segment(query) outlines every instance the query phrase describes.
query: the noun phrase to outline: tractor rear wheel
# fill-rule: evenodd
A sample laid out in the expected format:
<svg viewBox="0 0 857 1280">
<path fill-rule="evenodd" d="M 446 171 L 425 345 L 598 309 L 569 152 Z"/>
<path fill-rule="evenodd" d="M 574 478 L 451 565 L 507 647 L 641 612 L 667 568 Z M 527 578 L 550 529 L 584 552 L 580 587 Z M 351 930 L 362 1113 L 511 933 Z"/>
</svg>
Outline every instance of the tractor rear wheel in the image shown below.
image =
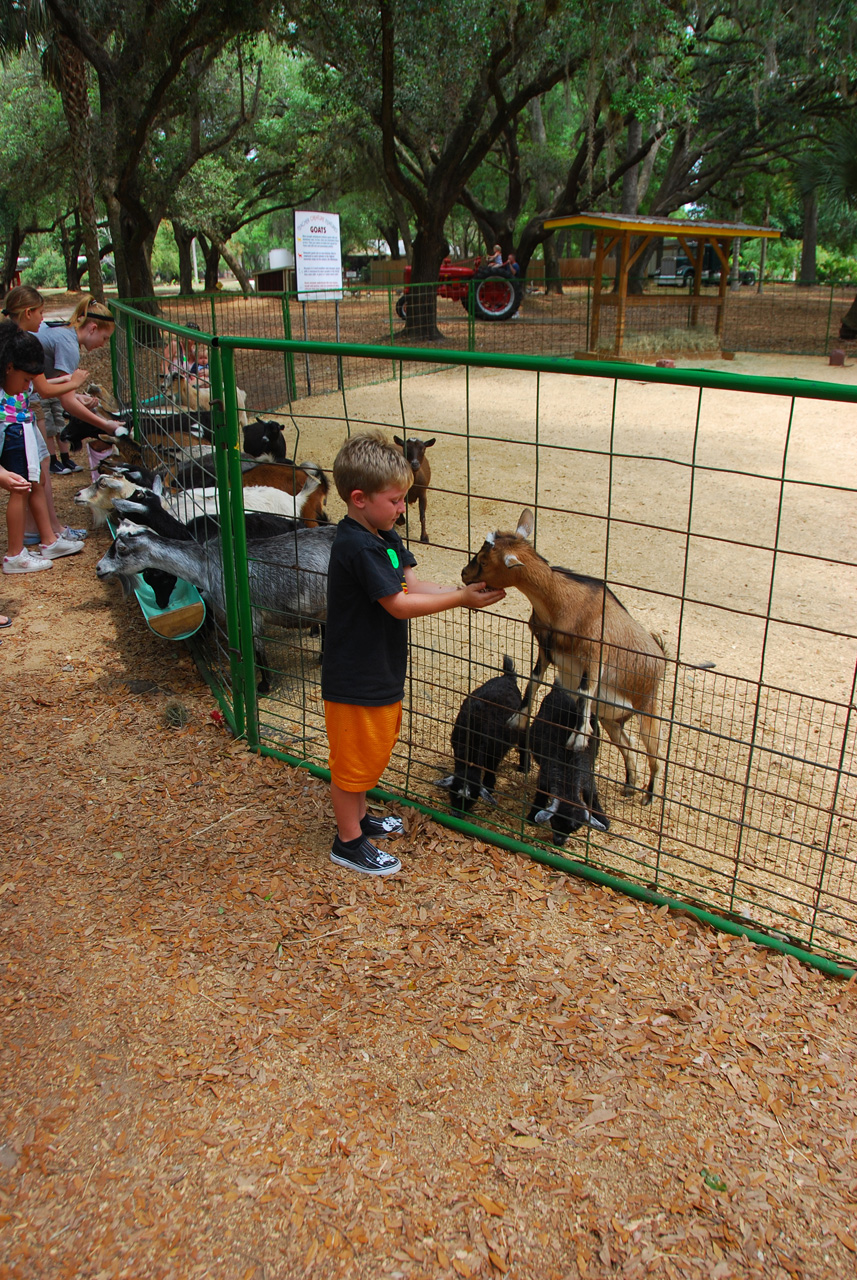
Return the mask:
<svg viewBox="0 0 857 1280">
<path fill-rule="evenodd" d="M 482 278 L 476 277 L 473 283 L 473 304 L 475 318 L 486 321 L 496 321 L 512 319 L 521 304 L 524 289 L 517 279 L 504 275 L 488 275 Z M 463 298 L 462 305 L 468 309 L 468 298 Z"/>
</svg>

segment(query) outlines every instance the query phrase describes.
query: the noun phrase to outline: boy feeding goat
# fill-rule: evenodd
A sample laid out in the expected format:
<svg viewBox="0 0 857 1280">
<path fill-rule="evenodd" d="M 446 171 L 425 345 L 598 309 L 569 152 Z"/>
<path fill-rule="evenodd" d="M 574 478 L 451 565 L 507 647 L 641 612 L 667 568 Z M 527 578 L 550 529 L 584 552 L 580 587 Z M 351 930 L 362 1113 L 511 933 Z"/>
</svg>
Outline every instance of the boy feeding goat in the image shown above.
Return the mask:
<svg viewBox="0 0 857 1280">
<path fill-rule="evenodd" d="M 348 511 L 338 526 L 329 564 L 327 626 L 322 672 L 322 693 L 328 737 L 332 800 L 337 827 L 330 858 L 335 863 L 366 874 L 384 876 L 400 870 L 399 859 L 377 848 L 373 841 L 404 831 L 400 818 L 377 818 L 366 813 L 366 792 L 377 784 L 388 762 L 399 733 L 407 663 L 407 621 L 456 607 L 481 608 L 499 602 L 506 593 L 477 582 L 460 589 L 418 580 L 413 571 L 417 562 L 393 528 L 402 513 L 414 475 L 401 451 L 378 431 L 349 437 L 338 453 L 332 469 L 336 488 Z"/>
</svg>

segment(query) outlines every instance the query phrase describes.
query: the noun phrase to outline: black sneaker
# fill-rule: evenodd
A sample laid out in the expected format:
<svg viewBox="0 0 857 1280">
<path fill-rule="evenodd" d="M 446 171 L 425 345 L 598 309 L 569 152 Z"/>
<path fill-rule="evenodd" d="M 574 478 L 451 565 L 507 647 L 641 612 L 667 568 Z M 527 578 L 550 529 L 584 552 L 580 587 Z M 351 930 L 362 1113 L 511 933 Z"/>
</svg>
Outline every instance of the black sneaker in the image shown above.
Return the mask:
<svg viewBox="0 0 857 1280">
<path fill-rule="evenodd" d="M 62 457 L 62 465 L 66 474 L 78 473 L 83 471 L 83 468 L 68 457 Z"/>
<path fill-rule="evenodd" d="M 337 864 L 362 873 L 378 876 L 390 875 L 402 869 L 400 861 L 392 855 L 378 849 L 365 836 L 356 847 L 351 848 L 336 835 L 331 852 L 331 861 Z"/>
<path fill-rule="evenodd" d="M 71 474 L 71 470 L 66 468 L 60 460 L 56 458 L 52 458 L 49 465 L 49 472 L 53 475 L 62 475 Z"/>
<path fill-rule="evenodd" d="M 394 815 L 385 815 L 379 818 L 367 813 L 361 821 L 361 828 L 363 835 L 372 839 L 384 839 L 390 836 L 404 834 L 405 830 L 402 820 Z"/>
</svg>

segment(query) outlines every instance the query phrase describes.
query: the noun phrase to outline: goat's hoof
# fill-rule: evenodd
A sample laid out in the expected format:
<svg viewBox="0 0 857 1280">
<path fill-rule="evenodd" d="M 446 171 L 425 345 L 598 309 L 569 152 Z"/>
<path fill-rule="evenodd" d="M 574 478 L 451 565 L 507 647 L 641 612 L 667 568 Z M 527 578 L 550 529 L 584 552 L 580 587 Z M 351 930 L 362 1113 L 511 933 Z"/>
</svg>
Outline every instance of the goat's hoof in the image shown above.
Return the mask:
<svg viewBox="0 0 857 1280">
<path fill-rule="evenodd" d="M 420 535 L 420 542 L 427 544 L 431 541 L 430 540 L 426 532 Z"/>
<path fill-rule="evenodd" d="M 651 789 L 647 788 L 642 795 L 642 806 L 645 807 L 651 805 L 653 798 L 653 793 Z"/>
<path fill-rule="evenodd" d="M 634 784 L 627 782 L 622 786 L 622 796 L 629 798 L 634 796 L 637 790 Z"/>
</svg>

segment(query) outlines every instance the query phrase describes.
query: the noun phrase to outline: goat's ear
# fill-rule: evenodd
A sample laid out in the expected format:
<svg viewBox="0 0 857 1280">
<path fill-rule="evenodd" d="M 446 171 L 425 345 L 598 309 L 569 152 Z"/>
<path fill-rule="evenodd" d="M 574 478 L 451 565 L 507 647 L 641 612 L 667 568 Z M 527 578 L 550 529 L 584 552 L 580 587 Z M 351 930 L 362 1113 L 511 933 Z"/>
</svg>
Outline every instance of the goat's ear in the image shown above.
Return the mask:
<svg viewBox="0 0 857 1280">
<path fill-rule="evenodd" d="M 152 490 L 156 496 L 161 496 L 164 488 L 163 478 L 159 475 L 154 478 Z"/>
<path fill-rule="evenodd" d="M 516 530 L 516 535 L 527 539 L 532 533 L 534 526 L 534 515 L 530 509 L 526 508 L 522 511 Z"/>
<path fill-rule="evenodd" d="M 427 448 L 433 446 L 436 442 L 436 438 L 432 438 L 424 442 L 424 447 Z"/>
<path fill-rule="evenodd" d="M 509 553 L 504 556 L 504 563 L 507 568 L 511 568 L 517 566 L 522 566 L 523 562 L 518 557 L 511 553 Z"/>
<path fill-rule="evenodd" d="M 396 444 L 403 448 L 405 447 L 405 443 L 403 439 L 395 435 L 393 438 L 395 444 Z"/>
</svg>

